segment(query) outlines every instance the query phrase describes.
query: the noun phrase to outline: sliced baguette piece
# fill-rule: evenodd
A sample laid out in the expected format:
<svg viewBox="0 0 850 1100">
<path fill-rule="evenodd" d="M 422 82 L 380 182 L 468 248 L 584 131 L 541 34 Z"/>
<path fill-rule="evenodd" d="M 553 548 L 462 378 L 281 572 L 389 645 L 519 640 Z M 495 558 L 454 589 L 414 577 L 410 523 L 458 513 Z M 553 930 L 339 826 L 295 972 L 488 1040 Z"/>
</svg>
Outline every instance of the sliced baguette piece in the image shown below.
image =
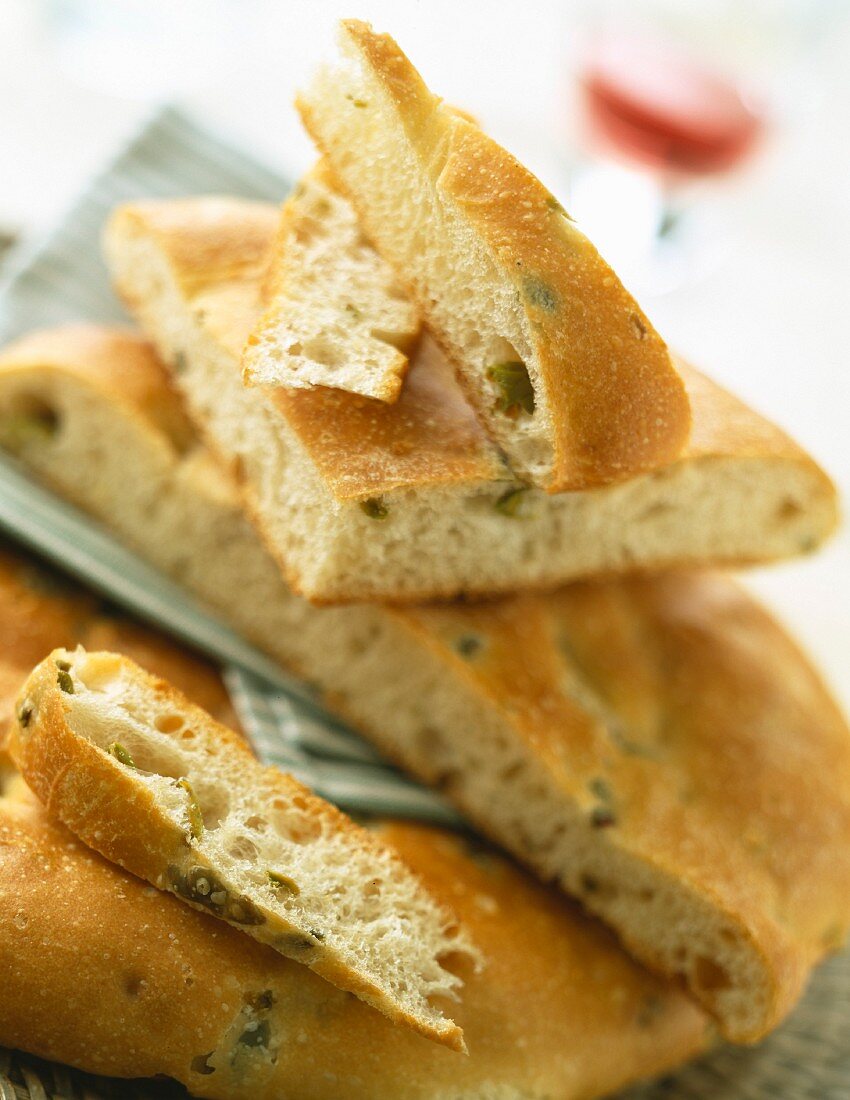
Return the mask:
<svg viewBox="0 0 850 1100">
<path fill-rule="evenodd" d="M 341 61 L 321 69 L 297 103 L 305 126 L 326 158 L 337 183 L 351 198 L 368 238 L 401 275 L 457 371 L 465 392 L 518 477 L 553 492 L 601 486 L 667 465 L 681 453 L 688 439 L 690 416 L 686 389 L 666 346 L 631 296 L 557 201 L 530 172 L 471 121 L 435 97 L 393 39 L 354 19 L 340 23 Z"/>
<path fill-rule="evenodd" d="M 328 184 L 326 172 L 320 164 L 298 184 L 283 208 L 275 251 L 275 265 L 269 277 L 271 304 L 249 342 L 243 361 L 243 378 L 247 385 L 285 386 L 293 388 L 330 387 L 390 403 L 397 400 L 409 362 L 407 356 L 420 332 L 420 314 L 407 296 L 391 268 L 364 238 L 351 204 Z"/>
<path fill-rule="evenodd" d="M 0 795 L 0 1044 L 116 1078 L 165 1076 L 183 1082 L 193 1094 L 220 1100 L 510 1100 L 594 1100 L 640 1078 L 665 1073 L 710 1044 L 705 1016 L 675 984 L 655 979 L 630 959 L 603 928 L 494 851 L 459 834 L 408 823 L 374 822 L 380 842 L 394 846 L 481 946 L 488 964 L 477 971 L 466 962 L 463 1004 L 457 1006 L 471 1052 L 466 1059 L 390 1021 L 299 965 L 209 916 L 183 905 L 85 847 L 18 784 Z M 97 1094 L 162 1096 L 164 1087 L 153 1082 L 139 1089 L 96 1089 Z"/>
<path fill-rule="evenodd" d="M 252 519 L 295 590 L 318 603 L 370 600 L 405 602 L 548 587 L 589 575 L 687 565 L 732 564 L 781 558 L 814 550 L 836 526 L 836 492 L 825 474 L 787 435 L 692 368 L 682 365 L 695 415 L 688 452 L 670 466 L 605 488 L 551 495 L 513 480 L 462 398 L 449 367 L 428 338 L 420 340 L 399 398 L 392 406 L 330 389 L 272 391 L 246 388 L 241 381 L 241 353 L 262 312 L 262 290 L 278 217 L 275 207 L 235 200 L 199 198 L 138 203 L 117 209 L 106 228 L 105 249 L 116 287 L 166 362 L 208 444 L 238 473 Z M 3 359 L 10 373 L 34 359 L 20 346 Z"/>
<path fill-rule="evenodd" d="M 446 911 L 436 904 L 393 851 L 285 773 L 260 765 L 242 740 L 170 686 L 116 653 L 89 653 L 81 648 L 55 651 L 36 668 L 22 687 L 8 749 L 28 784 L 49 809 L 84 842 L 133 873 L 228 922 L 358 996 L 392 1018 L 455 1050 L 465 1050 L 461 1029 L 429 1002 L 432 997 L 454 998 L 461 980 L 442 966 L 441 958 L 471 950 Z"/>
<path fill-rule="evenodd" d="M 98 373 L 77 370 L 80 345 L 68 329 L 65 342 L 34 333 L 0 364 L 0 411 L 24 393 L 49 403 L 60 426 L 51 438 L 20 453 L 30 469 L 90 512 L 157 566 L 186 585 L 266 652 L 316 686 L 328 705 L 424 782 L 439 787 L 478 827 L 546 879 L 550 878 L 611 924 L 636 954 L 665 973 L 681 975 L 730 1039 L 754 1039 L 774 1026 L 794 1005 L 815 962 L 838 946 L 848 926 L 850 742 L 846 724 L 815 671 L 780 626 L 739 587 L 718 574 L 683 573 L 575 584 L 546 596 L 407 610 L 367 605 L 318 609 L 290 592 L 239 508 L 234 483 L 215 462 L 165 448 L 164 418 L 152 409 L 129 412 L 120 370 L 109 371 L 109 356 L 121 362 L 124 342 L 144 343 L 129 333 L 102 328 Z M 152 385 L 164 369 L 148 350 L 133 360 Z M 9 613 L 21 606 L 32 619 L 33 604 L 9 591 Z M 104 439 L 95 465 L 87 447 L 93 434 Z M 617 824 L 597 813 L 605 791 Z M 176 395 L 163 386 L 160 400 L 177 402 Z"/>
</svg>

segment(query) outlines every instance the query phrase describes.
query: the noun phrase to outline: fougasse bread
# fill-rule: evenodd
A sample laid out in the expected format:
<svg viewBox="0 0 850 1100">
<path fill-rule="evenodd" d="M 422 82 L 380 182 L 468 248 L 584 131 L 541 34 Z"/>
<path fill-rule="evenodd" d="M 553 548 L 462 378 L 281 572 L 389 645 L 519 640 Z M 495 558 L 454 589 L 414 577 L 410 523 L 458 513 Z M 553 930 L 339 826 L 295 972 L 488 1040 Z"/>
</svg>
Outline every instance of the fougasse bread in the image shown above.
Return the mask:
<svg viewBox="0 0 850 1100">
<path fill-rule="evenodd" d="M 338 184 L 351 200 L 368 239 L 400 275 L 453 364 L 462 387 L 518 477 L 554 492 L 606 485 L 670 464 L 684 449 L 690 425 L 688 393 L 665 344 L 622 283 L 555 198 L 535 176 L 472 121 L 433 94 L 395 41 L 356 19 L 340 23 L 340 58 L 321 68 L 296 101 L 303 120 Z"/>
<path fill-rule="evenodd" d="M 237 486 L 200 445 L 167 451 L 166 417 L 121 404 L 121 373 L 108 370 L 109 354 L 121 359 L 123 341 L 134 343 L 137 368 L 161 380 L 165 370 L 141 337 L 113 330 L 96 330 L 107 349 L 96 386 L 79 371 L 75 328 L 47 344 L 36 334 L 0 362 L 0 421 L 20 393 L 48 402 L 58 427 L 51 437 L 17 450 L 32 471 L 92 513 L 157 566 L 178 578 L 259 647 L 318 687 L 328 705 L 424 782 L 439 786 L 483 830 L 545 878 L 553 878 L 611 924 L 633 952 L 662 972 L 682 975 L 730 1038 L 749 1042 L 771 1028 L 791 1009 L 817 959 L 839 946 L 847 928 L 849 753 L 847 727 L 815 671 L 780 626 L 736 584 L 720 574 L 688 572 L 572 584 L 542 598 L 531 595 L 478 604 L 408 609 L 373 606 L 317 608 L 292 593 L 239 508 Z M 101 454 L 101 479 L 84 477 L 86 425 L 109 421 L 111 435 Z M 729 400 L 726 413 L 750 423 L 753 416 Z M 158 509 L 145 508 L 153 484 L 162 503 Z M 138 475 L 128 483 L 119 475 L 129 462 Z M 163 384 L 161 401 L 179 401 Z M 156 465 L 165 450 L 169 466 Z"/>
<path fill-rule="evenodd" d="M 241 353 L 260 316 L 270 249 L 279 217 L 273 206 L 227 199 L 196 198 L 131 204 L 116 211 L 106 231 L 105 249 L 117 289 L 157 347 L 209 442 L 240 476 L 248 509 L 294 590 L 319 603 L 373 600 L 400 602 L 547 587 L 592 575 L 686 565 L 727 564 L 778 559 L 812 550 L 833 530 L 836 520 L 835 489 L 817 465 L 783 433 L 701 375 L 683 365 L 694 423 L 687 452 L 668 466 L 612 486 L 553 495 L 515 480 L 475 417 L 435 341 L 424 333 L 413 353 L 399 398 L 390 404 L 326 387 L 295 390 L 244 387 L 241 380 Z M 4 370 L 11 373 L 16 359 L 31 367 L 38 350 L 25 345 L 6 354 Z"/>
<path fill-rule="evenodd" d="M 128 658 L 109 652 L 88 652 L 81 647 L 55 650 L 32 671 L 20 690 L 7 747 L 20 772 L 51 813 L 85 843 L 138 876 L 229 923 L 373 1005 L 390 1017 L 455 1050 L 464 1050 L 462 1031 L 436 1004 L 457 999 L 460 979 L 442 964 L 445 957 L 477 953 L 394 852 L 289 775 L 259 763 L 243 739 L 219 723 L 165 680 L 152 676 Z"/>
<path fill-rule="evenodd" d="M 0 1043 L 98 1073 L 123 1077 L 165 1075 L 184 1083 L 193 1094 L 218 1100 L 341 1100 L 548 1100 L 594 1100 L 637 1078 L 664 1073 L 705 1047 L 711 1034 L 703 1014 L 675 985 L 654 978 L 632 961 L 604 929 L 490 849 L 458 835 L 415 824 L 377 822 L 372 826 L 381 841 L 393 846 L 480 945 L 486 962 L 478 971 L 464 959 L 465 995 L 456 1009 L 469 1045 L 469 1057 L 454 1053 L 392 1023 L 370 1007 L 233 928 L 154 889 L 79 843 L 13 779 L 0 801 Z"/>
</svg>

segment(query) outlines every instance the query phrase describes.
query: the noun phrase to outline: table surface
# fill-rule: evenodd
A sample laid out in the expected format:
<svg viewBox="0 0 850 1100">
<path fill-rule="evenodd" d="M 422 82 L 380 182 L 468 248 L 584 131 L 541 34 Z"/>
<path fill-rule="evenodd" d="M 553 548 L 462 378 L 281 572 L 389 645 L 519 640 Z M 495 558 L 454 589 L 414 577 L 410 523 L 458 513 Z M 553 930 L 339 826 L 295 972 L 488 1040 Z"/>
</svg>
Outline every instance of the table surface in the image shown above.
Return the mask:
<svg viewBox="0 0 850 1100">
<path fill-rule="evenodd" d="M 846 3 L 809 61 L 809 81 L 763 155 L 725 190 L 736 246 L 721 266 L 671 293 L 642 297 L 643 306 L 671 345 L 793 433 L 834 476 L 845 499 L 850 499 L 850 306 L 850 27 Z M 396 35 L 429 80 L 448 99 L 471 109 L 500 140 L 531 165 L 554 191 L 562 190 L 570 146 L 568 43 L 580 5 L 568 2 L 490 0 L 487 7 L 450 0 L 340 3 L 322 0 L 287 3 L 241 0 L 239 24 L 232 35 L 204 44 L 214 62 L 188 87 L 164 87 L 208 122 L 291 177 L 308 165 L 313 155 L 291 105 L 293 94 L 313 65 L 330 50 L 334 18 L 353 12 Z M 110 93 L 71 76 L 57 59 L 51 28 L 55 29 L 60 0 L 0 0 L 0 226 L 18 225 L 30 239 L 45 231 L 150 109 L 150 102 Z M 846 530 L 815 558 L 749 573 L 748 580 L 812 650 L 831 683 L 850 710 L 850 538 Z M 208 11 L 227 8 L 227 0 L 210 0 Z M 139 40 L 141 57 L 151 43 Z M 146 6 L 155 19 L 156 0 Z"/>
</svg>

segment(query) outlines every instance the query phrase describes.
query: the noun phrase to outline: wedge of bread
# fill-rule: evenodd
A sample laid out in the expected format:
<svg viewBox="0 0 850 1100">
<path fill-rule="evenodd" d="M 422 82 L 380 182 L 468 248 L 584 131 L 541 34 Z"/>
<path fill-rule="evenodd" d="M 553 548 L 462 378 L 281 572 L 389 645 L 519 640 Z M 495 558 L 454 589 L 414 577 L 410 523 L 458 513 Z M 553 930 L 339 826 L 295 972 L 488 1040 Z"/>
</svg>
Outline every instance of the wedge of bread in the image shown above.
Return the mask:
<svg viewBox="0 0 850 1100">
<path fill-rule="evenodd" d="M 317 602 L 376 600 L 398 602 L 546 587 L 587 575 L 688 564 L 733 563 L 780 558 L 814 549 L 835 528 L 835 491 L 821 470 L 787 436 L 693 370 L 685 368 L 695 423 L 687 453 L 668 467 L 607 488 L 551 495 L 516 482 L 481 430 L 431 339 L 420 341 L 398 400 L 392 405 L 329 389 L 266 391 L 241 385 L 241 355 L 261 313 L 261 292 L 278 215 L 273 207 L 230 200 L 189 199 L 136 204 L 116 211 L 106 231 L 106 251 L 117 288 L 157 346 L 209 442 L 240 475 L 250 513 L 295 590 Z"/>
<path fill-rule="evenodd" d="M 197 446 L 158 466 L 165 439 L 161 416 L 122 404 L 121 372 L 110 373 L 104 354 L 98 382 L 77 372 L 74 330 L 67 330 L 65 354 L 48 359 L 38 334 L 0 364 L 0 417 L 15 392 L 43 398 L 56 413 L 57 433 L 20 453 L 31 469 L 87 509 L 155 564 L 183 582 L 267 653 L 317 686 L 329 706 L 424 781 L 441 786 L 454 803 L 518 858 L 574 894 L 611 924 L 635 953 L 663 972 L 681 974 L 730 1038 L 751 1040 L 769 1029 L 792 1008 L 815 961 L 839 944 L 848 925 L 848 730 L 810 664 L 773 620 L 737 586 L 721 576 L 687 573 L 573 585 L 549 596 L 426 609 L 361 606 L 317 609 L 291 593 L 239 510 L 234 485 L 214 462 L 200 463 Z M 100 452 L 101 478 L 89 476 L 86 425 L 111 424 L 110 445 Z M 112 355 L 121 360 L 123 340 L 146 346 L 128 333 L 99 330 Z M 134 360 L 153 382 L 164 370 L 148 350 Z M 162 507 L 146 508 L 145 484 L 156 484 Z M 138 473 L 129 484 L 122 475 L 128 464 Z M 177 399 L 163 386 L 162 401 Z"/>
<path fill-rule="evenodd" d="M 163 1075 L 183 1082 L 193 1094 L 221 1100 L 277 1100 L 284 1096 L 341 1100 L 586 1100 L 606 1095 L 632 1080 L 665 1072 L 707 1045 L 705 1016 L 673 985 L 653 978 L 627 957 L 605 930 L 493 851 L 450 833 L 408 824 L 374 823 L 377 839 L 396 848 L 482 948 L 487 964 L 477 971 L 465 961 L 465 999 L 458 1009 L 471 1050 L 465 1059 L 389 1021 L 303 967 L 136 878 L 82 845 L 14 782 L 0 797 L 0 1016 L 0 1044 L 118 1078 Z"/>
<path fill-rule="evenodd" d="M 8 749 L 28 784 L 51 811 L 84 842 L 147 881 L 228 922 L 367 1001 L 387 1015 L 456 1050 L 464 1049 L 461 1029 L 431 1003 L 430 998 L 453 998 L 461 981 L 440 962 L 445 956 L 473 951 L 452 922 L 392 851 L 283 772 L 260 765 L 242 740 L 170 686 L 115 653 L 88 653 L 81 648 L 55 651 L 36 668 L 22 687 Z"/>
<path fill-rule="evenodd" d="M 387 402 L 397 400 L 408 365 L 408 354 L 420 332 L 420 315 L 401 287 L 393 271 L 364 238 L 351 205 L 330 184 L 321 165 L 301 181 L 283 208 L 269 290 L 271 305 L 249 343 L 243 363 L 243 377 L 247 384 L 304 388 L 326 386 Z"/>
<path fill-rule="evenodd" d="M 354 203 L 367 236 L 404 279 L 456 369 L 463 388 L 519 478 L 556 492 L 609 484 L 671 463 L 687 442 L 690 418 L 686 390 L 663 341 L 606 263 L 546 188 L 470 119 L 443 104 L 430 90 L 394 41 L 356 20 L 345 20 L 340 27 L 341 61 L 322 69 L 297 102 L 306 127 L 330 165 L 334 178 Z"/>
</svg>

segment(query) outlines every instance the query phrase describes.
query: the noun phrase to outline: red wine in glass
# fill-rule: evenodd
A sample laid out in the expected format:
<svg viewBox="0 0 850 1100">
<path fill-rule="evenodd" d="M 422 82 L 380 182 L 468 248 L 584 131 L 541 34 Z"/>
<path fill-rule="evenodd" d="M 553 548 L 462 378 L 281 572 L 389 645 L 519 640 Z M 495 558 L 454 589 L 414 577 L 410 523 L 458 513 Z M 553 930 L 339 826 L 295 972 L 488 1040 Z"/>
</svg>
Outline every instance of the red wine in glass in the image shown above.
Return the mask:
<svg viewBox="0 0 850 1100">
<path fill-rule="evenodd" d="M 579 81 L 590 137 L 620 157 L 649 166 L 667 178 L 713 174 L 729 170 L 743 160 L 752 149 L 764 124 L 760 111 L 749 103 L 734 81 L 698 62 L 672 44 L 630 36 L 607 34 L 586 52 Z"/>
</svg>

